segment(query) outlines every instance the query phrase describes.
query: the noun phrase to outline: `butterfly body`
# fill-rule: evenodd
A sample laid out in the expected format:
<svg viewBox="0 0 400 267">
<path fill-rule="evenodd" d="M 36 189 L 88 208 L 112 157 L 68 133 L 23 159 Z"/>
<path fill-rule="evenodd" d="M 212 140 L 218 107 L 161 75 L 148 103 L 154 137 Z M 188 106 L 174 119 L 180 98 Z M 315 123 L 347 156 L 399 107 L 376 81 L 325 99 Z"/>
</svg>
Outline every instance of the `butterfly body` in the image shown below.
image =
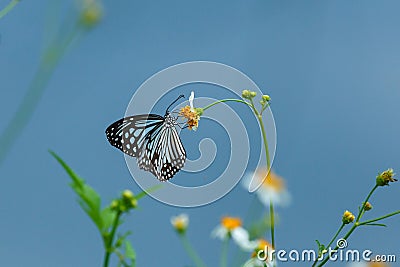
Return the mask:
<svg viewBox="0 0 400 267">
<path fill-rule="evenodd" d="M 164 117 L 156 114 L 150 114 L 136 115 L 120 119 L 109 126 L 106 130 L 106 135 L 110 144 L 125 153 L 133 157 L 137 158 L 137 163 L 140 169 L 149 171 L 161 181 L 166 181 L 172 178 L 184 165 L 186 158 L 186 152 L 183 146 L 176 128 L 177 123 L 177 119 L 167 111 Z"/>
</svg>

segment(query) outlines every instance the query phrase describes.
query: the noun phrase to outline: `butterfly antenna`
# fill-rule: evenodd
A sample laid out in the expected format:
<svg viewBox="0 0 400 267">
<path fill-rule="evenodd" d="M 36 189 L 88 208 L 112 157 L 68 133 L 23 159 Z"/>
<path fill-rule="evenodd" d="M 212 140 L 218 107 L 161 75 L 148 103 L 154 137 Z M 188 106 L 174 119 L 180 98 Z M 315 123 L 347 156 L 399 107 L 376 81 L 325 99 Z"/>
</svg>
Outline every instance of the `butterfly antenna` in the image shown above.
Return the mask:
<svg viewBox="0 0 400 267">
<path fill-rule="evenodd" d="M 166 111 L 166 113 L 169 113 L 169 110 L 171 106 L 177 102 L 180 98 L 184 98 L 184 95 L 183 94 L 181 95 L 169 105 Z"/>
</svg>

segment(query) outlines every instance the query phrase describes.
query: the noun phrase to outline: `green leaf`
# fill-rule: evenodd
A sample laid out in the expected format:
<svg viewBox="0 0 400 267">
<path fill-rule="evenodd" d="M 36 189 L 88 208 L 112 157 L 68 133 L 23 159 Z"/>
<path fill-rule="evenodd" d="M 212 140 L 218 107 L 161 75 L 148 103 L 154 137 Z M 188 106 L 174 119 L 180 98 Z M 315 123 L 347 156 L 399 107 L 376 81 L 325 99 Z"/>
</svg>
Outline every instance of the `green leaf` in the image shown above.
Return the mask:
<svg viewBox="0 0 400 267">
<path fill-rule="evenodd" d="M 365 224 L 363 225 L 372 226 L 377 226 L 386 227 L 388 226 L 384 224 L 374 223 L 367 223 L 369 224 Z"/>
<path fill-rule="evenodd" d="M 101 211 L 100 215 L 102 219 L 102 231 L 105 232 L 111 227 L 115 219 L 116 215 L 116 211 L 112 210 L 110 207 L 106 207 Z"/>
<path fill-rule="evenodd" d="M 135 197 L 137 200 L 149 194 L 150 193 L 155 191 L 161 188 L 163 186 L 161 185 L 156 185 L 154 186 L 149 188 L 144 191 L 141 192 L 137 195 Z"/>
<path fill-rule="evenodd" d="M 82 208 L 92 220 L 100 231 L 102 231 L 103 225 L 102 217 L 100 211 L 101 203 L 101 199 L 98 193 L 92 188 L 84 182 L 84 180 L 77 175 L 57 154 L 50 150 L 50 154 L 57 160 L 67 173 L 70 177 L 72 181 L 70 184 L 71 187 L 79 197 L 78 202 Z"/>
<path fill-rule="evenodd" d="M 125 256 L 131 260 L 132 262 L 133 263 L 135 262 L 136 258 L 136 254 L 131 244 L 127 239 L 125 242 Z M 133 265 L 135 264 L 131 264 Z"/>
</svg>

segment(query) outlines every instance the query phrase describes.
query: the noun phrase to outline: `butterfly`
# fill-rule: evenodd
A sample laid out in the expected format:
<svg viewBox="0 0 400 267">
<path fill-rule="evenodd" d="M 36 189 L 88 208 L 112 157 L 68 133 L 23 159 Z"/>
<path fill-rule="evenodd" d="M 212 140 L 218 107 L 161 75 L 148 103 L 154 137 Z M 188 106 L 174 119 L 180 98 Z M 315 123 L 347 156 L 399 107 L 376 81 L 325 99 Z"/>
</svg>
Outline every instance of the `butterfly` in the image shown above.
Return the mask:
<svg viewBox="0 0 400 267">
<path fill-rule="evenodd" d="M 111 124 L 106 130 L 106 136 L 110 144 L 125 153 L 133 157 L 137 158 L 137 163 L 139 168 L 152 173 L 159 181 L 166 181 L 172 178 L 184 166 L 186 159 L 186 152 L 178 133 L 176 127 L 178 125 L 177 118 L 173 116 L 169 110 L 171 106 L 184 96 L 180 95 L 177 99 L 170 104 L 166 111 L 164 116 L 153 114 L 148 114 L 136 115 L 123 118 Z"/>
</svg>

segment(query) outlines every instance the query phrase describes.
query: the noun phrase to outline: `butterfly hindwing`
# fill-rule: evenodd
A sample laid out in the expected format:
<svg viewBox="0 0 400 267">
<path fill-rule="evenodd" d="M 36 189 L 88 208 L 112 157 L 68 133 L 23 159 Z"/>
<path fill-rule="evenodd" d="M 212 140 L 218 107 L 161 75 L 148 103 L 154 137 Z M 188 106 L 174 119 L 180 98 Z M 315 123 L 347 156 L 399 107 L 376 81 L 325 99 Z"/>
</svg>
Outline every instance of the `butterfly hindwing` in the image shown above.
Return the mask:
<svg viewBox="0 0 400 267">
<path fill-rule="evenodd" d="M 148 133 L 145 138 L 145 146 L 142 147 L 142 152 L 138 159 L 138 164 L 140 168 L 151 172 L 161 181 L 166 181 L 173 177 L 184 165 L 186 158 L 186 152 L 183 146 L 177 131 L 173 124 L 164 123 L 162 126 Z"/>
</svg>

